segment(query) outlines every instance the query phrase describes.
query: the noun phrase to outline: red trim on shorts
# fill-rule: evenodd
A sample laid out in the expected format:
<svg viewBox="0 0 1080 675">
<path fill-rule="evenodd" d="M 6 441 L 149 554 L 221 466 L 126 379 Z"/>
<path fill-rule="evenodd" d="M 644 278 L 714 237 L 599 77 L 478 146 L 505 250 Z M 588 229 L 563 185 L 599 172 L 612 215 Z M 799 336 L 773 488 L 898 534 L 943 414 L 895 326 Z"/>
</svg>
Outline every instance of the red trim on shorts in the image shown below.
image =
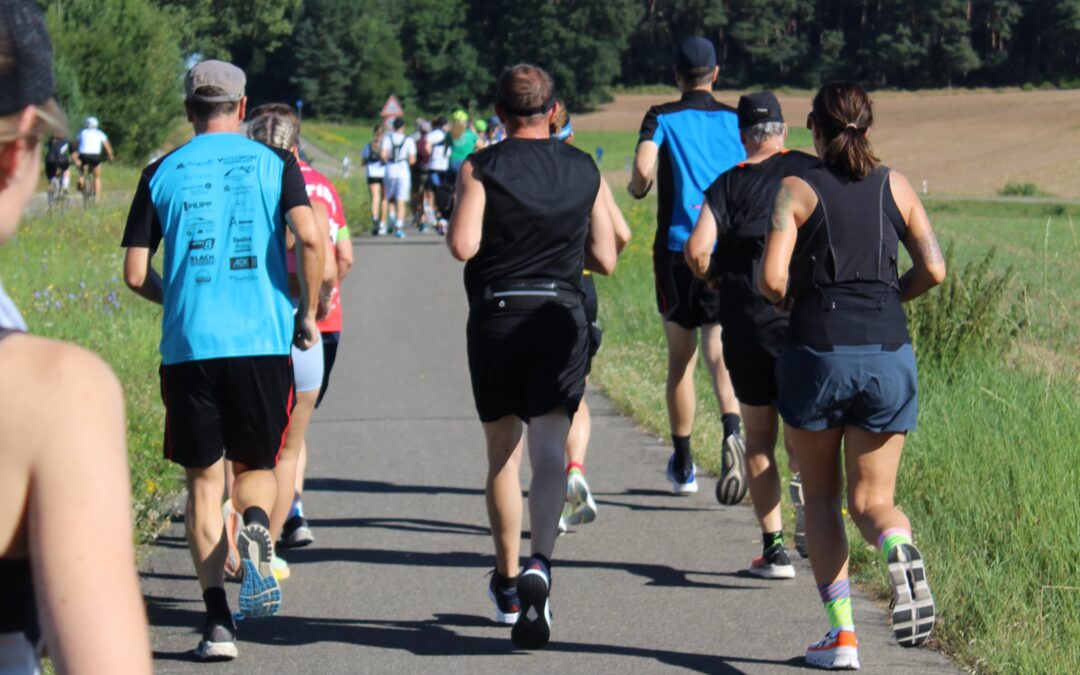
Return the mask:
<svg viewBox="0 0 1080 675">
<path fill-rule="evenodd" d="M 295 390 L 295 382 L 290 387 L 288 400 L 286 408 L 287 422 L 282 433 L 280 445 L 275 457 L 275 467 L 278 462 L 286 441 L 286 439 L 291 423 L 292 412 L 294 408 Z M 289 363 L 290 371 L 292 367 L 292 361 L 290 356 Z"/>
</svg>

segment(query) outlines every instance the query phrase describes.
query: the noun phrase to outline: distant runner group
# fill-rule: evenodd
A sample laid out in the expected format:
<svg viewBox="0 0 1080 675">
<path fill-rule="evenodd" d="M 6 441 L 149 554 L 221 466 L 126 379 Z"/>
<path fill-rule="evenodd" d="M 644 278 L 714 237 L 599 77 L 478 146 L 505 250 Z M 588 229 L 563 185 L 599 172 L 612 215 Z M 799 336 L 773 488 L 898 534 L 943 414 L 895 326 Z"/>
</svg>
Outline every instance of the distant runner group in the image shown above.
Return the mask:
<svg viewBox="0 0 1080 675">
<path fill-rule="evenodd" d="M 796 548 L 810 560 L 830 629 L 806 650 L 806 663 L 827 668 L 859 668 L 841 503 L 846 478 L 847 509 L 864 538 L 880 550 L 893 589 L 892 626 L 899 645 L 920 646 L 930 634 L 936 613 L 921 552 L 893 498 L 905 434 L 915 428 L 917 401 L 915 362 L 901 305 L 943 281 L 946 267 L 926 215 L 907 179 L 879 163 L 868 140 L 874 114 L 867 94 L 855 83 L 830 83 L 816 92 L 807 121 L 818 157 L 784 149 L 788 126 L 771 92 L 748 93 L 731 109 L 710 94 L 717 74 L 715 48 L 701 37 L 681 41 L 674 62 L 681 100 L 654 107 L 644 117 L 628 192 L 638 200 L 658 188 L 657 231 L 653 249 L 656 296 L 668 349 L 667 403 L 673 447 L 664 474 L 678 496 L 698 491 L 691 441 L 696 406 L 693 381 L 699 336 L 723 419 L 722 468 L 716 498 L 730 506 L 751 494 L 763 548 L 747 569 L 759 578 L 792 578 L 795 573 L 782 535 L 780 477 L 774 451 L 781 422 L 796 480 L 789 487 L 797 511 Z M 306 427 L 328 385 L 343 324 L 339 286 L 353 264 L 352 242 L 334 185 L 299 159 L 300 119 L 287 104 L 267 104 L 248 111 L 243 70 L 211 59 L 192 66 L 184 79 L 185 107 L 195 138 L 144 168 L 123 234 L 125 282 L 137 295 L 163 306 L 160 381 L 165 408 L 164 453 L 186 471 L 185 530 L 207 612 L 195 655 L 205 661 L 237 658 L 236 623 L 225 589 L 226 573 L 240 577 L 239 614 L 264 618 L 278 613 L 289 568 L 274 549 L 314 544 L 302 503 Z M 496 556 L 487 592 L 517 648 L 540 649 L 551 639 L 552 558 L 559 532 L 597 518 L 583 467 L 590 426 L 583 392 L 600 339 L 594 274 L 611 275 L 631 233 L 592 157 L 572 147 L 573 128 L 550 75 L 540 67 L 521 63 L 505 70 L 498 81 L 497 115 L 489 125 L 460 111 L 409 138 L 400 119 L 365 148 L 374 232 L 403 235 L 407 203 L 420 212 L 419 224 L 442 231 L 453 258 L 465 262 L 467 361 L 487 448 L 486 498 Z M 74 573 L 42 566 L 40 536 L 14 506 L 0 511 L 1 591 L 20 603 L 0 606 L 0 664 L 21 663 L 35 673 L 42 640 L 78 641 L 75 625 L 46 611 L 40 631 L 29 565 L 50 575 L 42 602 L 79 604 L 100 591 L 64 585 Z M 101 625 L 85 629 L 101 643 L 81 657 L 60 641 L 48 648 L 94 672 L 148 672 L 145 619 L 135 601 L 130 536 L 105 522 L 99 545 L 117 553 L 101 571 L 124 635 Z M 22 163 L 40 161 L 39 139 L 65 132 L 50 80 L 28 77 L 2 118 L 0 141 L 14 152 L 0 196 L 20 214 L 31 192 Z M 60 513 L 66 504 L 62 480 L 49 477 L 50 448 L 62 442 L 42 434 L 34 471 L 2 443 L 0 465 L 36 511 Z M 25 337 L 25 324 L 0 287 L 0 364 L 16 378 L 27 359 L 57 349 Z M 37 53 L 32 73 L 51 58 L 39 11 L 22 8 L 19 57 L 0 58 L 0 68 L 24 68 L 25 53 Z M 110 490 L 88 490 L 84 507 L 115 515 L 117 490 L 128 487 L 107 461 L 99 474 Z M 69 387 L 80 387 L 81 372 L 104 383 L 109 420 L 120 404 L 105 369 L 75 354 Z M 519 473 L 526 446 L 530 463 L 530 556 L 521 564 L 522 494 Z M 84 443 L 117 451 L 118 424 L 88 421 Z M 914 267 L 899 275 L 899 246 L 904 245 Z M 15 227 L 5 219 L 0 241 Z M 150 263 L 161 249 L 160 273 Z"/>
</svg>

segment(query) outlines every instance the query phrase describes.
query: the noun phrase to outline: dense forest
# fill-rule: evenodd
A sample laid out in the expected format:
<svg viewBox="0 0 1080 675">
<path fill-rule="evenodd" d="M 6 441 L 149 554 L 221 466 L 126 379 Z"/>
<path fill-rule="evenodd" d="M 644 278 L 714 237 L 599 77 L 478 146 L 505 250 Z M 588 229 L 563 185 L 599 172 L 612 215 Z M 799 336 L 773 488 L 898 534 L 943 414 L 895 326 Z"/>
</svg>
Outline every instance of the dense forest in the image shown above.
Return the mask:
<svg viewBox="0 0 1080 675">
<path fill-rule="evenodd" d="M 571 108 L 582 109 L 604 100 L 612 85 L 670 84 L 672 47 L 685 34 L 705 35 L 718 46 L 721 86 L 813 86 L 832 78 L 856 79 L 876 88 L 1031 85 L 1068 87 L 1080 84 L 1080 0 L 38 0 L 46 11 L 55 46 L 58 85 L 63 103 L 73 112 L 92 111 L 114 130 L 122 153 L 139 157 L 157 144 L 177 111 L 181 77 L 187 63 L 206 56 L 230 59 L 247 70 L 252 101 L 304 99 L 306 112 L 329 118 L 373 116 L 392 92 L 412 111 L 444 111 L 457 106 L 488 109 L 496 75 L 505 64 L 529 60 L 550 69 Z"/>
</svg>

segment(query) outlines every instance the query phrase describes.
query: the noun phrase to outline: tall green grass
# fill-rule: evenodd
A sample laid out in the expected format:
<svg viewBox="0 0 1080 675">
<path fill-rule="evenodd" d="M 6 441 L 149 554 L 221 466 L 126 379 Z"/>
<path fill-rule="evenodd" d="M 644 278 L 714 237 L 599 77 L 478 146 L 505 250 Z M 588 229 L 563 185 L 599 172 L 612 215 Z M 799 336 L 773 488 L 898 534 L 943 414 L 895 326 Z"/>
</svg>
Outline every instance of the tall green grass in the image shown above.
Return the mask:
<svg viewBox="0 0 1080 675">
<path fill-rule="evenodd" d="M 123 251 L 119 246 L 128 205 L 115 202 L 94 209 L 70 208 L 64 214 L 24 220 L 13 239 L 0 248 L 0 278 L 35 334 L 76 343 L 101 355 L 116 372 L 125 390 L 128 420 L 128 438 L 135 518 L 138 537 L 142 540 L 154 532 L 168 515 L 169 500 L 179 489 L 179 473 L 161 457 L 163 410 L 159 395 L 157 369 L 159 361 L 157 347 L 160 334 L 160 309 L 132 294 L 122 280 Z"/>
<path fill-rule="evenodd" d="M 1077 326 L 1076 315 L 1059 324 L 1053 298 L 1074 298 L 1080 259 L 1066 248 L 1072 237 L 1054 237 L 1062 249 L 1059 257 L 1028 229 L 1042 207 L 1004 208 L 1005 215 L 984 220 L 979 213 L 995 213 L 995 205 L 937 212 L 945 242 L 954 242 L 948 283 L 919 300 L 910 311 L 920 365 L 920 411 L 918 429 L 908 437 L 896 500 L 911 518 L 918 543 L 925 554 L 940 614 L 934 644 L 979 672 L 1077 672 L 1080 662 L 1080 570 L 1080 379 L 1065 355 L 1053 356 L 1053 369 L 1023 351 L 1025 345 L 1038 344 L 1051 355 L 1074 338 L 1052 335 L 1052 326 Z M 667 438 L 665 341 L 655 307 L 650 247 L 655 226 L 655 201 L 634 202 L 618 196 L 635 234 L 612 277 L 599 279 L 600 315 L 605 331 L 604 346 L 593 368 L 595 380 L 616 405 L 658 436 Z M 695 461 L 714 473 L 719 469 L 720 419 L 706 370 L 699 365 L 695 380 L 699 405 L 694 434 Z M 873 592 L 888 597 L 879 555 L 849 526 L 854 574 Z M 789 476 L 783 451 L 777 451 L 782 471 Z M 988 255 L 995 242 L 1004 242 L 993 257 Z M 1045 277 L 1039 263 L 1053 265 Z"/>
</svg>

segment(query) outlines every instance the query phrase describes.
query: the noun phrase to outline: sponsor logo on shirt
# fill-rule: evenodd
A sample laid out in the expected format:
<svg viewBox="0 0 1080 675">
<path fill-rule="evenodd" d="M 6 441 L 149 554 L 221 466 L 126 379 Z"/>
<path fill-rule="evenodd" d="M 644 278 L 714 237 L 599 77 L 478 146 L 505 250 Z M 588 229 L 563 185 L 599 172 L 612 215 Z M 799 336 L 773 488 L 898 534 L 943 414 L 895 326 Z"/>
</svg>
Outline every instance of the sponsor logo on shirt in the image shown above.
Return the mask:
<svg viewBox="0 0 1080 675">
<path fill-rule="evenodd" d="M 191 201 L 183 200 L 183 209 L 185 212 L 190 211 L 204 210 L 212 206 L 213 202 L 209 200 L 195 200 Z"/>
<path fill-rule="evenodd" d="M 245 252 L 249 252 L 252 250 L 253 240 L 251 236 L 232 236 L 232 242 L 235 252 L 240 253 Z"/>
<path fill-rule="evenodd" d="M 197 197 L 205 195 L 211 191 L 212 187 L 212 183 L 208 182 L 203 183 L 186 184 L 181 187 L 181 192 L 193 197 Z"/>
<path fill-rule="evenodd" d="M 243 165 L 234 167 L 225 173 L 225 180 L 230 181 L 244 181 L 254 174 L 255 165 Z"/>
<path fill-rule="evenodd" d="M 211 283 L 212 277 L 209 272 L 204 270 L 198 272 L 195 277 L 195 282 L 201 285 Z"/>
<path fill-rule="evenodd" d="M 239 256 L 230 258 L 229 265 L 231 271 L 244 270 L 252 270 L 257 268 L 257 256 Z"/>
<path fill-rule="evenodd" d="M 230 165 L 253 161 L 256 159 L 255 155 L 238 155 L 226 157 L 218 158 L 218 162 L 225 165 Z"/>
<path fill-rule="evenodd" d="M 189 251 L 200 250 L 208 251 L 213 249 L 215 244 L 215 239 L 211 238 L 205 239 L 192 239 L 189 245 Z"/>
<path fill-rule="evenodd" d="M 243 230 L 250 230 L 252 227 L 254 222 L 252 218 L 242 215 L 238 216 L 234 215 L 230 220 L 229 225 L 230 228 L 235 228 Z"/>
<path fill-rule="evenodd" d="M 212 254 L 194 254 L 189 257 L 189 263 L 193 266 L 210 266 L 215 264 L 215 256 Z"/>
</svg>

